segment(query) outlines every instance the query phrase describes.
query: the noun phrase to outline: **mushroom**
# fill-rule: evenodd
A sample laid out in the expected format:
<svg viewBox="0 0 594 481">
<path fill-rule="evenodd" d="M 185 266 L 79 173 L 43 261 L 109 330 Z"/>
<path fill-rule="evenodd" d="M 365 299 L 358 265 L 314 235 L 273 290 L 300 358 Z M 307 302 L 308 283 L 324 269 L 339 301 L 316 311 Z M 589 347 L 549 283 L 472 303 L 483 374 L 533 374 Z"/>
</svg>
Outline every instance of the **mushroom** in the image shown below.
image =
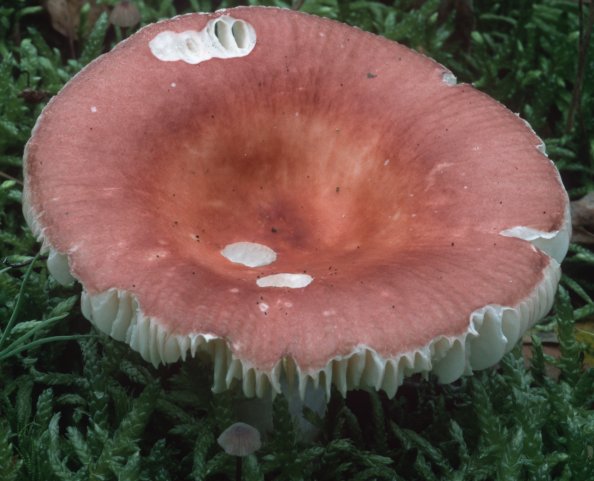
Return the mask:
<svg viewBox="0 0 594 481">
<path fill-rule="evenodd" d="M 237 422 L 230 426 L 218 437 L 217 442 L 224 450 L 228 454 L 236 457 L 236 472 L 235 477 L 236 481 L 240 481 L 242 476 L 242 458 L 251 454 L 260 449 L 261 445 L 260 433 L 257 429 L 248 424 L 241 422 Z"/>
<path fill-rule="evenodd" d="M 209 14 L 190 14 L 147 26 L 81 71 L 45 108 L 27 145 L 24 162 L 24 212 L 29 225 L 49 254 L 49 271 L 62 283 L 75 279 L 83 285 L 82 312 L 98 329 L 129 345 L 156 366 L 205 351 L 213 358 L 215 392 L 239 383 L 247 397 L 281 391 L 281 377 L 302 393 L 310 386 L 330 391 L 332 383 L 343 393 L 356 387 L 383 390 L 392 397 L 406 375 L 434 373 L 443 383 L 494 364 L 551 308 L 570 234 L 568 199 L 557 171 L 544 152 L 544 145 L 527 124 L 493 99 L 456 79 L 445 67 L 396 43 L 327 19 L 283 9 L 243 7 Z"/>
<path fill-rule="evenodd" d="M 218 444 L 224 449 L 227 454 L 239 457 L 244 457 L 249 455 L 260 449 L 261 445 L 260 433 L 257 429 L 248 424 L 242 422 L 238 422 L 233 424 L 223 431 L 217 440 Z"/>
<path fill-rule="evenodd" d="M 109 19 L 110 23 L 117 27 L 124 28 L 133 27 L 139 23 L 141 19 L 140 12 L 134 3 L 128 0 L 123 0 L 114 6 L 110 14 Z"/>
</svg>

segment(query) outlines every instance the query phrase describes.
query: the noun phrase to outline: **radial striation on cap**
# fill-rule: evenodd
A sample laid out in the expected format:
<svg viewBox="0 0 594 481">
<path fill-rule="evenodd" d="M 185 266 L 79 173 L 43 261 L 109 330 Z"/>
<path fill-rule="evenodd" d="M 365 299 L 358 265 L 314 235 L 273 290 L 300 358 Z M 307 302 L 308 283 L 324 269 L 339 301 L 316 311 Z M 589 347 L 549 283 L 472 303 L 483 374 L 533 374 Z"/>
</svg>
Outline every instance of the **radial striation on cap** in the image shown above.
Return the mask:
<svg viewBox="0 0 594 481">
<path fill-rule="evenodd" d="M 261 440 L 259 431 L 251 425 L 242 422 L 238 422 L 233 424 L 223 431 L 217 440 L 218 444 L 224 449 L 226 453 L 235 456 L 244 457 L 249 455 L 261 448 Z"/>
</svg>

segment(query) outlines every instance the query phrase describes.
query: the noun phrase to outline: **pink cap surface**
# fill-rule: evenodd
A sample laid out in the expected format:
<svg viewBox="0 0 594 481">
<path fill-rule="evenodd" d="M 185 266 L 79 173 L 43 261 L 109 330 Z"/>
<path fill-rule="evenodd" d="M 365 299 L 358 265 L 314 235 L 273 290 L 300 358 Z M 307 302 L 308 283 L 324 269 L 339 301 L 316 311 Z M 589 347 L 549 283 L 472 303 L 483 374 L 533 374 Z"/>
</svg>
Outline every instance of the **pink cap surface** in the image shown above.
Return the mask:
<svg viewBox="0 0 594 481">
<path fill-rule="evenodd" d="M 461 336 L 468 332 L 471 313 L 489 305 L 516 307 L 533 294 L 551 267 L 563 258 L 567 244 L 552 248 L 557 261 L 527 240 L 501 233 L 519 227 L 547 239 L 567 230 L 567 197 L 553 164 L 536 148 L 541 142 L 524 122 L 497 102 L 467 85 L 452 85 L 446 68 L 400 45 L 338 23 L 290 11 L 268 8 L 240 8 L 208 15 L 192 14 L 149 26 L 88 66 L 52 100 L 42 115 L 28 145 L 25 165 L 27 201 L 36 230 L 55 251 L 67 255 L 71 272 L 90 296 L 114 289 L 132 294 L 144 316 L 150 316 L 172 336 L 212 335 L 224 339 L 232 355 L 261 371 L 270 371 L 284 358 L 292 358 L 301 371 L 312 373 L 364 346 L 386 359 L 425 347 L 436 339 Z M 148 44 L 161 32 L 203 31 L 209 21 L 224 15 L 247 22 L 257 34 L 255 46 L 247 55 L 235 58 L 212 58 L 195 64 L 157 59 Z M 253 268 L 228 261 L 220 251 L 236 241 L 264 244 L 276 252 L 278 258 L 269 265 Z M 257 279 L 277 273 L 306 273 L 314 280 L 303 288 L 259 287 Z"/>
</svg>

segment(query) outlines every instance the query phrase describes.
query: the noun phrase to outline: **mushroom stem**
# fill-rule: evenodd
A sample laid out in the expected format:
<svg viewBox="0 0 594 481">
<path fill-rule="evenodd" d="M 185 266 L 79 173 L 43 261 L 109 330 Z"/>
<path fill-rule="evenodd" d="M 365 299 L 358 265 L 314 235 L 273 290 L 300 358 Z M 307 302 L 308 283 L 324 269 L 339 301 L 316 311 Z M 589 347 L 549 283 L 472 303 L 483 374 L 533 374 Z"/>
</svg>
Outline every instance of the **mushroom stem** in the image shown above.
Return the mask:
<svg viewBox="0 0 594 481">
<path fill-rule="evenodd" d="M 241 456 L 237 456 L 236 459 L 236 469 L 235 480 L 237 481 L 241 481 L 242 475 L 242 462 L 243 458 Z"/>
</svg>

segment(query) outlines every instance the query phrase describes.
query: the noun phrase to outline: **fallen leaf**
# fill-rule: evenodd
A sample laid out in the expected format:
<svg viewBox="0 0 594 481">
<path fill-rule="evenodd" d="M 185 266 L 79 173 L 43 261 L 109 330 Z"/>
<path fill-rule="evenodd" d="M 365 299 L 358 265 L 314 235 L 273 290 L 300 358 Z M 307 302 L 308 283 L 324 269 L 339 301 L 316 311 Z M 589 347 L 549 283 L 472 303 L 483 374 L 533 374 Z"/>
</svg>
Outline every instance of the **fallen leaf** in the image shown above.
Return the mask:
<svg viewBox="0 0 594 481">
<path fill-rule="evenodd" d="M 576 201 L 571 202 L 571 212 L 573 232 L 571 241 L 573 242 L 585 244 L 594 244 L 594 192 L 591 192 L 582 198 Z"/>
</svg>

